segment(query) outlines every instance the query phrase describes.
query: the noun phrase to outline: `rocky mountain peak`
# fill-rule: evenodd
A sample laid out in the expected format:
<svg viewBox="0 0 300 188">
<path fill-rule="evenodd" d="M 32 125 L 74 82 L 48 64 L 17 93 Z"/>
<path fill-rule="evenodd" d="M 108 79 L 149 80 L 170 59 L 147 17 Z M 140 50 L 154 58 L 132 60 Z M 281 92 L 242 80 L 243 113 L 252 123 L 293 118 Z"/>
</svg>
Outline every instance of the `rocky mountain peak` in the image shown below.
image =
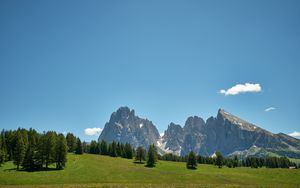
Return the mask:
<svg viewBox="0 0 300 188">
<path fill-rule="evenodd" d="M 99 137 L 99 140 L 105 140 L 109 142 L 116 141 L 122 142 L 124 143 L 128 142 L 135 147 L 142 146 L 146 148 L 151 144 L 156 143 L 157 139 L 160 137 L 158 131 L 151 121 L 139 117 L 135 115 L 135 111 L 131 110 L 127 107 L 120 107 L 117 111 L 112 113 L 110 120 L 106 123 L 104 128 Z"/>
<path fill-rule="evenodd" d="M 183 128 L 179 125 L 172 122 L 168 125 L 168 127 L 164 134 L 163 138 L 172 137 L 177 137 L 178 135 L 182 135 L 183 131 Z"/>
<path fill-rule="evenodd" d="M 217 119 L 231 119 L 232 116 L 235 116 L 233 115 L 221 108 L 218 110 L 217 117 Z"/>
<path fill-rule="evenodd" d="M 127 118 L 131 117 L 135 116 L 135 114 L 134 110 L 132 110 L 130 111 L 129 107 L 125 106 L 124 107 L 120 107 L 117 111 L 112 113 L 111 118 L 112 119 L 116 118 L 117 119 L 129 119 Z"/>
<path fill-rule="evenodd" d="M 185 123 L 184 130 L 186 131 L 191 130 L 195 130 L 200 131 L 204 128 L 205 124 L 204 120 L 201 118 L 197 116 L 190 116 L 192 117 L 188 117 Z"/>
<path fill-rule="evenodd" d="M 167 129 L 164 133 L 164 135 L 162 138 L 162 142 L 159 146 L 163 151 L 168 152 L 175 153 L 173 154 L 180 155 L 181 153 L 181 146 L 183 143 L 183 128 L 179 125 L 172 122 L 172 123 L 169 124 Z"/>
<path fill-rule="evenodd" d="M 217 118 L 218 121 L 224 123 L 220 123 L 224 125 L 224 124 L 229 123 L 238 127 L 241 129 L 251 131 L 255 131 L 262 130 L 262 129 L 253 124 L 250 123 L 228 112 L 223 109 L 219 109 L 218 111 Z"/>
</svg>

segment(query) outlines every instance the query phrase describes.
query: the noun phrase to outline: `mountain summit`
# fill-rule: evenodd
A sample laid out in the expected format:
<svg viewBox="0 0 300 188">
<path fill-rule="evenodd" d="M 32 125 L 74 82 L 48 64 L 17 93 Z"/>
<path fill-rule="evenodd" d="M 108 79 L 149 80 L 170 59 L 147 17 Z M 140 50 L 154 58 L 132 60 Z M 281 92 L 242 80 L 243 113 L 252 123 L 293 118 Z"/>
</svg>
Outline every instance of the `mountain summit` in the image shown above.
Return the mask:
<svg viewBox="0 0 300 188">
<path fill-rule="evenodd" d="M 123 143 L 127 142 L 131 144 L 135 147 L 142 146 L 146 148 L 153 143 L 157 146 L 158 150 L 161 154 L 166 153 L 172 153 L 178 155 L 185 155 L 191 151 L 195 152 L 202 155 L 210 156 L 218 150 L 225 155 L 239 155 L 243 156 L 254 155 L 258 156 L 273 155 L 278 155 L 296 158 L 300 158 L 300 140 L 294 138 L 282 133 L 274 134 L 231 114 L 223 109 L 219 109 L 216 117 L 211 117 L 204 121 L 201 117 L 195 116 L 188 117 L 183 127 L 171 122 L 161 138 L 158 131 L 151 121 L 136 116 L 134 110 L 131 110 L 127 107 L 122 107 L 112 114 L 110 120 L 105 125 L 104 129 L 100 135 L 99 140 L 105 140 L 109 142 L 118 141 Z"/>
<path fill-rule="evenodd" d="M 117 111 L 112 113 L 109 122 L 106 123 L 104 128 L 98 140 L 105 140 L 109 142 L 116 141 L 125 143 L 127 142 L 135 147 L 142 146 L 146 148 L 152 143 L 156 143 L 160 136 L 158 131 L 151 121 L 136 116 L 134 110 L 131 110 L 127 107 L 120 107 Z"/>
</svg>

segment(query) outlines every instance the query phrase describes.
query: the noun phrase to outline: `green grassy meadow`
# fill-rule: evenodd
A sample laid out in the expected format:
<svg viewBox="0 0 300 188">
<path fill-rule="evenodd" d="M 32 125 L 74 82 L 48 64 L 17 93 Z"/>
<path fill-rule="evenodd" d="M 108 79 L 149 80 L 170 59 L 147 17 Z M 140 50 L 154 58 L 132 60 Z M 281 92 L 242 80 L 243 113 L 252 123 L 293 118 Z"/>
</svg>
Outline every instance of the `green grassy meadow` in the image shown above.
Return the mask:
<svg viewBox="0 0 300 188">
<path fill-rule="evenodd" d="M 198 170 L 189 170 L 185 168 L 185 163 L 177 162 L 173 162 L 159 161 L 155 168 L 147 168 L 142 164 L 133 163 L 133 160 L 96 155 L 85 154 L 83 155 L 77 155 L 69 154 L 68 157 L 67 167 L 63 170 L 31 172 L 19 171 L 14 170 L 15 166 L 9 162 L 0 167 L 0 187 L 300 187 L 300 170 L 296 169 L 269 169 L 263 168 L 259 169 L 243 168 L 238 168 L 232 169 L 224 167 L 220 169 L 212 165 L 198 165 Z"/>
</svg>

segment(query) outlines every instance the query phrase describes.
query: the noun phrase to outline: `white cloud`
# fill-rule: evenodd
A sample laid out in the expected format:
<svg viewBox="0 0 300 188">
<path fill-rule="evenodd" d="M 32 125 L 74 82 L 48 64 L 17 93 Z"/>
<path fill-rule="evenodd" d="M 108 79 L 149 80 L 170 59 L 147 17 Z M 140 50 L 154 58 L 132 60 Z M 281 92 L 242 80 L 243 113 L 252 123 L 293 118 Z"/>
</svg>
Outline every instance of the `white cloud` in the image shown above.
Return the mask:
<svg viewBox="0 0 300 188">
<path fill-rule="evenodd" d="M 159 136 L 163 137 L 164 136 L 164 132 L 159 134 L 161 135 Z"/>
<path fill-rule="evenodd" d="M 244 84 L 238 84 L 226 90 L 224 89 L 222 89 L 218 92 L 220 93 L 226 95 L 224 96 L 231 95 L 236 95 L 241 93 L 252 92 L 261 92 L 262 90 L 261 86 L 259 85 L 261 84 L 256 84 L 246 83 Z"/>
<path fill-rule="evenodd" d="M 265 112 L 270 112 L 268 111 L 276 110 L 276 108 L 274 107 L 270 107 L 266 109 L 265 108 Z"/>
<path fill-rule="evenodd" d="M 103 131 L 101 130 L 103 129 L 99 128 L 93 127 L 95 128 L 86 128 L 84 131 L 85 135 L 91 136 L 98 135 Z"/>
<path fill-rule="evenodd" d="M 300 137 L 300 132 L 293 131 L 295 132 L 288 134 L 289 136 L 296 137 Z"/>
</svg>

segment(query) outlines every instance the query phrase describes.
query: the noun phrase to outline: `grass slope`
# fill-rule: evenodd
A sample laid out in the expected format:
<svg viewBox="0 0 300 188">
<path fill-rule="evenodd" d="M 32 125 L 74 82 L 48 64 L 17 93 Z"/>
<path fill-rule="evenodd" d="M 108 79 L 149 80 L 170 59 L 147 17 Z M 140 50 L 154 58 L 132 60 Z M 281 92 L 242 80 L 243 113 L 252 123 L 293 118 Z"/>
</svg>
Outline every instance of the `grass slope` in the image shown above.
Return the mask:
<svg viewBox="0 0 300 188">
<path fill-rule="evenodd" d="M 211 165 L 199 165 L 197 170 L 186 170 L 185 163 L 173 162 L 159 161 L 156 168 L 147 168 L 140 164 L 136 164 L 131 160 L 95 155 L 83 154 L 85 155 L 74 155 L 70 154 L 68 158 L 66 170 L 54 171 L 27 172 L 11 170 L 14 166 L 10 161 L 0 168 L 0 187 L 32 187 L 36 186 L 41 187 L 189 187 L 272 187 L 300 187 L 300 170 L 290 169 L 269 169 L 263 168 L 259 169 L 241 168 L 230 169 L 225 167 L 221 169 Z"/>
</svg>

